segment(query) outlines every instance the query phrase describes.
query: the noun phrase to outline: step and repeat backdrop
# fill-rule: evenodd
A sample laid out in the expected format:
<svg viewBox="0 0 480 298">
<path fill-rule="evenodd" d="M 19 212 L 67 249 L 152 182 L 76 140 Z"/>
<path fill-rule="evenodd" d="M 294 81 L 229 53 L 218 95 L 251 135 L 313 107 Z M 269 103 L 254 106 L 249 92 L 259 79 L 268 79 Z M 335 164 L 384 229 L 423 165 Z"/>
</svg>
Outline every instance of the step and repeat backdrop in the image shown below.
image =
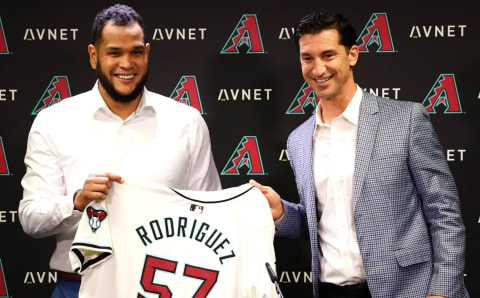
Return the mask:
<svg viewBox="0 0 480 298">
<path fill-rule="evenodd" d="M 480 250 L 480 207 L 478 192 L 480 94 L 480 52 L 478 11 L 466 1 L 399 1 L 393 2 L 369 0 L 352 3 L 345 1 L 195 1 L 128 1 L 124 3 L 133 7 L 143 16 L 146 27 L 146 41 L 151 43 L 149 89 L 196 108 L 201 112 L 209 127 L 215 160 L 224 188 L 244 184 L 251 178 L 273 187 L 287 200 L 298 201 L 286 145 L 288 134 L 314 112 L 317 102 L 313 92 L 302 78 L 297 51 L 292 40 L 292 29 L 297 20 L 308 13 L 320 10 L 340 12 L 356 27 L 361 54 L 355 70 L 355 80 L 365 91 L 396 100 L 409 100 L 421 103 L 426 107 L 444 148 L 445 154 L 458 186 L 467 233 L 467 250 L 465 280 L 472 297 L 480 297 L 480 260 L 475 252 Z M 66 98 L 91 89 L 97 77 L 90 67 L 87 47 L 91 39 L 91 26 L 96 12 L 115 3 L 111 1 L 37 1 L 30 3 L 22 1 L 1 0 L 0 8 L 0 297 L 49 297 L 58 277 L 47 265 L 54 246 L 53 238 L 34 239 L 24 234 L 18 219 L 18 204 L 22 196 L 21 179 L 25 172 L 23 161 L 28 131 L 38 111 Z M 277 269 L 281 287 L 286 297 L 311 297 L 310 251 L 308 241 L 276 239 Z"/>
</svg>

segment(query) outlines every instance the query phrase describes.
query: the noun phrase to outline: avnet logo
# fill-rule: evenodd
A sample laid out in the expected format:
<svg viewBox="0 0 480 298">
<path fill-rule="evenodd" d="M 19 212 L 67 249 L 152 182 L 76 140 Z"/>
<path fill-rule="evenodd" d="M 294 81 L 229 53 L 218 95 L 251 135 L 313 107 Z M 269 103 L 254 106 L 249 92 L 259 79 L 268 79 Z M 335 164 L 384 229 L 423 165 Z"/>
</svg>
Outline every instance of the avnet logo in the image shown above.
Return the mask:
<svg viewBox="0 0 480 298">
<path fill-rule="evenodd" d="M 78 28 L 28 28 L 25 30 L 24 39 L 26 41 L 45 41 L 43 40 L 52 41 L 68 41 L 77 39 Z"/>
</svg>

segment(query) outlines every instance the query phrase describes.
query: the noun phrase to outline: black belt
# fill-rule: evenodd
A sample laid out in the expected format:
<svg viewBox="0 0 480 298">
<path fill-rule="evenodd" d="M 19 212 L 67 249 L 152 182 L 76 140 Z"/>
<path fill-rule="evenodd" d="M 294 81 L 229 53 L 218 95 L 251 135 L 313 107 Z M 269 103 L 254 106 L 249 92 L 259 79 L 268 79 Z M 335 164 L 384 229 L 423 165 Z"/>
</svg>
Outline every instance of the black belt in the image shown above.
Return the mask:
<svg viewBox="0 0 480 298">
<path fill-rule="evenodd" d="M 325 283 L 321 282 L 320 285 L 320 293 L 326 297 L 330 297 L 361 298 L 370 298 L 371 296 L 368 286 L 367 282 L 357 284 L 340 286 L 335 284 L 329 283 Z"/>
<path fill-rule="evenodd" d="M 74 280 L 81 280 L 81 275 L 77 274 L 78 273 L 74 273 L 68 272 L 58 271 L 59 276 L 63 278 Z"/>
</svg>

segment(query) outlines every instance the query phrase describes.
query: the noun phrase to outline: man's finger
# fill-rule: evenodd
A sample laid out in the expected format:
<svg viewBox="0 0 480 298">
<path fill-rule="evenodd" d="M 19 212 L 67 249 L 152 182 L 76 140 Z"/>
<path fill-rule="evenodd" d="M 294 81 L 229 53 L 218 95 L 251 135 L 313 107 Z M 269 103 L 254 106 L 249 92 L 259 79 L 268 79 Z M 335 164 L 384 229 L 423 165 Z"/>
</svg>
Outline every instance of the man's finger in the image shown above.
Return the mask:
<svg viewBox="0 0 480 298">
<path fill-rule="evenodd" d="M 124 182 L 123 178 L 119 175 L 111 173 L 106 173 L 108 178 L 112 181 L 119 183 L 123 183 Z"/>
<path fill-rule="evenodd" d="M 107 172 L 105 173 L 97 174 L 93 174 L 88 177 L 90 177 L 107 179 L 114 182 L 122 183 L 124 182 L 123 178 L 119 175 L 112 173 Z"/>
<path fill-rule="evenodd" d="M 109 180 L 105 180 L 109 183 L 108 184 L 103 184 L 105 183 L 100 184 L 100 183 L 91 184 L 85 187 L 84 186 L 84 190 L 87 192 L 94 193 L 108 193 L 109 187 L 110 189 L 110 184 Z"/>
<path fill-rule="evenodd" d="M 252 185 L 258 188 L 263 192 L 267 191 L 267 187 L 265 186 L 264 186 L 253 179 L 251 179 L 250 178 L 249 183 Z"/>
</svg>

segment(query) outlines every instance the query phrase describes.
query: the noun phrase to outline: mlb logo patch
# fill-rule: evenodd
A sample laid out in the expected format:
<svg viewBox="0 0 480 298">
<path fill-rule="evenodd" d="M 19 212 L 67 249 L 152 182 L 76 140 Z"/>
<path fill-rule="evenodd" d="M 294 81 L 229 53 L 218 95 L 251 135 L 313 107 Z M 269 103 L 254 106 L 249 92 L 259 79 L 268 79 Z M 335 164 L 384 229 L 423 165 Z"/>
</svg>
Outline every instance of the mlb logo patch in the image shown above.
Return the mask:
<svg viewBox="0 0 480 298">
<path fill-rule="evenodd" d="M 190 211 L 200 214 L 203 213 L 204 207 L 199 205 L 193 204 L 191 204 L 190 209 Z"/>
</svg>

